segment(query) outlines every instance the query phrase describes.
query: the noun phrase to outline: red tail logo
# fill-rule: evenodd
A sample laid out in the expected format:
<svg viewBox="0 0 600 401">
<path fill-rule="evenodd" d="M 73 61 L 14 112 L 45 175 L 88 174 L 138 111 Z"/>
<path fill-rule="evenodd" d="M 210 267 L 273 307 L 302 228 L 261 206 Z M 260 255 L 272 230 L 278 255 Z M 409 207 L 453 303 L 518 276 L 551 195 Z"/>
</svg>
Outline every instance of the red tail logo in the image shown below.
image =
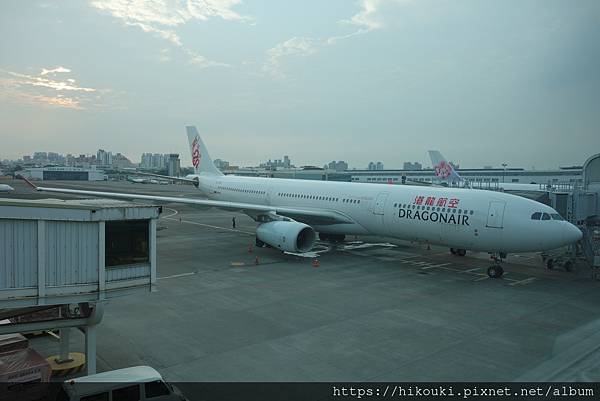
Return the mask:
<svg viewBox="0 0 600 401">
<path fill-rule="evenodd" d="M 437 165 L 435 167 L 435 175 L 440 178 L 445 179 L 447 179 L 452 173 L 452 166 L 448 163 L 446 161 L 442 161 Z"/>
<path fill-rule="evenodd" d="M 192 162 L 195 168 L 198 168 L 200 162 L 201 154 L 200 156 L 199 145 L 199 141 L 197 136 L 193 141 L 192 146 Z"/>
</svg>

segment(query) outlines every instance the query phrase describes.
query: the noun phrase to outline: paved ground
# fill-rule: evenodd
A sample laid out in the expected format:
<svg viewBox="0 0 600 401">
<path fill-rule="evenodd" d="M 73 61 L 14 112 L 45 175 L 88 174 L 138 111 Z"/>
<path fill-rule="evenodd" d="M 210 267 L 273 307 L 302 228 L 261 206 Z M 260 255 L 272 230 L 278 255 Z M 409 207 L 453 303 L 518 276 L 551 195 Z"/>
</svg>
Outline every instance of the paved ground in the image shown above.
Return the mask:
<svg viewBox="0 0 600 401">
<path fill-rule="evenodd" d="M 248 254 L 248 245 L 253 243 L 254 222 L 245 216 L 217 210 L 197 210 L 170 204 L 160 219 L 158 237 L 158 292 L 110 300 L 98 332 L 98 369 L 105 370 L 141 364 L 155 366 L 168 380 L 213 381 L 294 381 L 381 380 L 400 381 L 423 380 L 579 380 L 600 378 L 597 368 L 600 320 L 600 283 L 593 281 L 583 264 L 574 272 L 544 270 L 537 254 L 510 256 L 504 280 L 487 279 L 488 255 L 470 253 L 465 257 L 453 256 L 445 249 L 379 238 L 351 238 L 339 246 L 318 245 L 320 267 L 313 267 L 310 259 L 283 254 L 271 249 L 255 249 Z M 192 187 L 113 183 L 85 184 L 76 184 L 98 190 L 134 191 L 179 196 L 196 196 Z M 59 346 L 46 336 L 31 341 L 44 355 L 56 354 Z M 11 183 L 18 191 L 12 197 L 40 197 L 18 183 Z M 83 349 L 83 336 L 73 335 L 73 348 Z M 231 230 L 231 216 L 237 215 L 238 229 Z"/>
</svg>

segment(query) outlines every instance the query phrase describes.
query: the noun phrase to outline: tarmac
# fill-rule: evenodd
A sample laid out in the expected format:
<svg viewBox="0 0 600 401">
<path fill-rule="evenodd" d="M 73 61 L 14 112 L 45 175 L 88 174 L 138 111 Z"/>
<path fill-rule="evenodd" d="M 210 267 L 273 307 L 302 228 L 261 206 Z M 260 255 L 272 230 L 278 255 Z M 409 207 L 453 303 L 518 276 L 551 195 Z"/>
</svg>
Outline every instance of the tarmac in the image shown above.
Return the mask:
<svg viewBox="0 0 600 401">
<path fill-rule="evenodd" d="M 538 254 L 510 255 L 504 264 L 505 276 L 501 279 L 489 279 L 485 272 L 490 263 L 488 254 L 468 252 L 466 257 L 451 255 L 448 249 L 385 238 L 349 237 L 341 244 L 318 243 L 311 258 L 285 254 L 270 248 L 254 248 L 255 222 L 243 214 L 171 204 L 166 206 L 158 225 L 158 291 L 144 295 L 123 297 L 109 301 L 98 329 L 98 372 L 143 364 L 156 368 L 168 381 L 440 381 L 599 380 L 600 283 L 592 278 L 589 268 L 579 261 L 574 272 L 545 269 Z M 43 182 L 47 186 L 192 197 L 199 196 L 193 187 L 184 185 L 135 184 L 123 182 Z M 15 193 L 0 196 L 18 198 L 49 198 L 57 195 L 36 193 L 19 181 L 1 181 L 15 187 Z M 44 356 L 56 354 L 59 346 L 49 335 L 33 338 L 30 343 Z M 83 351 L 83 335 L 72 334 L 72 351 Z M 237 228 L 231 228 L 231 217 L 236 216 Z M 314 268 L 315 256 L 320 263 Z"/>
</svg>

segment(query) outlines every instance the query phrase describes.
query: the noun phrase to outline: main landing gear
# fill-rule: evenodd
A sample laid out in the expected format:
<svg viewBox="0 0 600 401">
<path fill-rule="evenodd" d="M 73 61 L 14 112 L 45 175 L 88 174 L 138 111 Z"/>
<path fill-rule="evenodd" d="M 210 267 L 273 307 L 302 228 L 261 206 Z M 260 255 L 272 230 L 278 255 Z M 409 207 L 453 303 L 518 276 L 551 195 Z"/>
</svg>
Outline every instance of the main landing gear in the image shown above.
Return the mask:
<svg viewBox="0 0 600 401">
<path fill-rule="evenodd" d="M 492 254 L 491 258 L 494 260 L 494 264 L 487 269 L 487 273 L 490 278 L 501 278 L 504 272 L 503 268 L 500 264 L 502 260 L 502 257 L 506 257 L 506 254 L 502 253 L 498 254 Z"/>
<path fill-rule="evenodd" d="M 323 241 L 336 242 L 343 242 L 345 238 L 345 235 L 341 234 L 335 234 L 319 233 L 319 239 Z"/>
<path fill-rule="evenodd" d="M 466 250 L 464 249 L 450 248 L 450 251 L 453 255 L 464 256 L 466 255 Z"/>
</svg>

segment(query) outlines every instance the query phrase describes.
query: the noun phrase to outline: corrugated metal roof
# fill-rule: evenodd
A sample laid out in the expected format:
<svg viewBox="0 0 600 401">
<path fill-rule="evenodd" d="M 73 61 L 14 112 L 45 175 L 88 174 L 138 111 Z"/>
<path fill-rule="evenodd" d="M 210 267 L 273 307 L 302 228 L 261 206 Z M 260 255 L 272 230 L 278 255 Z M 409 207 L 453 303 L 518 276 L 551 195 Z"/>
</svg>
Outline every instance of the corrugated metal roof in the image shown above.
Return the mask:
<svg viewBox="0 0 600 401">
<path fill-rule="evenodd" d="M 50 208 L 79 209 L 90 210 L 94 210 L 110 208 L 125 208 L 129 207 L 138 208 L 152 208 L 157 206 L 149 205 L 144 205 L 126 201 L 107 199 L 92 199 L 70 200 L 64 200 L 52 198 L 44 199 L 37 199 L 33 200 L 29 199 L 18 199 L 8 198 L 4 199 L 0 198 L 0 206 L 14 206 L 27 207 Z"/>
<path fill-rule="evenodd" d="M 16 199 L 0 199 L 0 219 L 25 219 L 48 220 L 87 221 L 99 221 L 145 219 L 158 218 L 161 209 L 159 206 L 135 203 L 127 201 L 100 199 L 66 200 L 52 199 L 33 200 Z"/>
</svg>

